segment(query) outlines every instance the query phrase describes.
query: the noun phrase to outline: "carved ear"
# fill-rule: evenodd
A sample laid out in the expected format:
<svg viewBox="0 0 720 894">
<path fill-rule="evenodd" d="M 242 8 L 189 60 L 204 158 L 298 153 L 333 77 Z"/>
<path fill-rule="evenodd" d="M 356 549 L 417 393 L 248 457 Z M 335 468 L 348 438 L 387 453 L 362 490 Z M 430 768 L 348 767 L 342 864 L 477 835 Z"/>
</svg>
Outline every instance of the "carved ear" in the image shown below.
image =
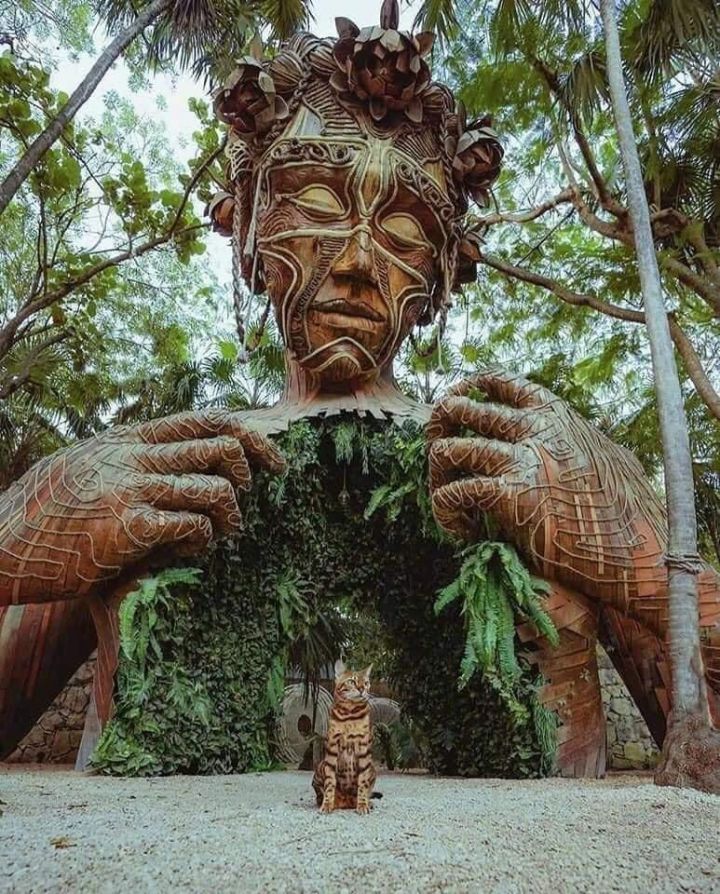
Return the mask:
<svg viewBox="0 0 720 894">
<path fill-rule="evenodd" d="M 338 35 L 341 39 L 346 38 L 354 38 L 359 34 L 360 30 L 358 26 L 351 20 L 345 17 L 335 17 L 335 23 Z"/>
<path fill-rule="evenodd" d="M 336 679 L 340 677 L 346 670 L 345 664 L 342 657 L 335 662 L 335 675 Z"/>
</svg>

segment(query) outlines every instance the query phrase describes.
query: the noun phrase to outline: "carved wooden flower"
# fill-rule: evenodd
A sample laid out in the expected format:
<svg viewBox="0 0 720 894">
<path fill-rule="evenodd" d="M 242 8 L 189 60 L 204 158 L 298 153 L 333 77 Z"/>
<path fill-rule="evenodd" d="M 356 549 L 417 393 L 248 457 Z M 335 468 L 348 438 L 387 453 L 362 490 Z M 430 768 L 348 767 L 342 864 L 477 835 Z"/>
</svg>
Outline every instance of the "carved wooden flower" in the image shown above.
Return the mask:
<svg viewBox="0 0 720 894">
<path fill-rule="evenodd" d="M 499 177 L 504 150 L 496 134 L 490 126 L 491 122 L 490 118 L 484 118 L 470 126 L 459 138 L 455 157 L 453 163 L 454 178 L 463 184 L 477 202 L 483 206 L 488 204 L 490 186 Z"/>
<path fill-rule="evenodd" d="M 330 79 L 331 86 L 344 98 L 353 98 L 368 103 L 373 120 L 380 121 L 391 111 L 404 112 L 411 121 L 420 122 L 423 117 L 422 95 L 430 83 L 430 70 L 423 58 L 429 51 L 433 42 L 433 35 L 428 32 L 413 36 L 394 27 L 368 27 L 361 30 L 347 18 L 337 18 L 339 38 L 332 53 L 339 70 Z"/>
<path fill-rule="evenodd" d="M 261 61 L 251 56 L 245 56 L 216 95 L 214 102 L 216 116 L 222 121 L 230 125 L 240 134 L 261 134 L 269 130 L 275 118 L 287 116 L 287 106 L 284 100 L 276 95 L 276 88 L 272 77 L 266 71 Z"/>
<path fill-rule="evenodd" d="M 231 237 L 233 230 L 233 224 L 235 201 L 234 197 L 230 193 L 223 191 L 218 191 L 213 197 L 205 209 L 205 214 L 210 218 L 213 230 L 223 236 Z"/>
</svg>

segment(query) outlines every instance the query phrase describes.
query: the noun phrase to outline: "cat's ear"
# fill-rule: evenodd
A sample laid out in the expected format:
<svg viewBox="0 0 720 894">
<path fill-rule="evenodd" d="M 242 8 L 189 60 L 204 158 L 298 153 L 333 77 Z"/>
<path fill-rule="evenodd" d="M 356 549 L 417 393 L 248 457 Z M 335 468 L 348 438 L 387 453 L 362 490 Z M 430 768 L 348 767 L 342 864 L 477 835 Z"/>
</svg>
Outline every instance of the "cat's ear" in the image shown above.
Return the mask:
<svg viewBox="0 0 720 894">
<path fill-rule="evenodd" d="M 346 667 L 344 662 L 341 657 L 335 663 L 335 675 L 336 679 L 340 677 L 346 671 Z"/>
<path fill-rule="evenodd" d="M 362 673 L 362 675 L 366 681 L 369 681 L 371 672 L 373 666 L 371 663 Z"/>
</svg>

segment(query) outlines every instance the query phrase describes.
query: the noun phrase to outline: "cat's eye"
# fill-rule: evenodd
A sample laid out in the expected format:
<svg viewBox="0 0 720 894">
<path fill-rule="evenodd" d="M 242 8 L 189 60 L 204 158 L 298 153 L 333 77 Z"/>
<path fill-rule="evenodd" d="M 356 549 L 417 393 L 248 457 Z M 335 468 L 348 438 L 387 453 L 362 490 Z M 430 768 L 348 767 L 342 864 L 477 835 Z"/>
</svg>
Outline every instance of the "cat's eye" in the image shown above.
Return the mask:
<svg viewBox="0 0 720 894">
<path fill-rule="evenodd" d="M 345 214 L 341 201 L 333 190 L 323 186 L 316 185 L 305 188 L 298 194 L 290 198 L 293 203 L 310 212 L 321 217 L 333 217 Z"/>
<path fill-rule="evenodd" d="M 429 244 L 427 237 L 417 221 L 408 214 L 400 213 L 394 213 L 385 218 L 381 225 L 384 231 L 392 237 L 395 242 L 404 247 L 428 248 Z"/>
</svg>

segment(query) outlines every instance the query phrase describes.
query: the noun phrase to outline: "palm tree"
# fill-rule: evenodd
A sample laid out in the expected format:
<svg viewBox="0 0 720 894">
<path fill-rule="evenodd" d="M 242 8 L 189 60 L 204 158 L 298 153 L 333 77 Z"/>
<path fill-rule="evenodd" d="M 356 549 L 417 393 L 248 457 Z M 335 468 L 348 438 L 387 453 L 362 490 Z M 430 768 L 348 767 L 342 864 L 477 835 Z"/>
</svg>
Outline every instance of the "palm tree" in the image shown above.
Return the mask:
<svg viewBox="0 0 720 894">
<path fill-rule="evenodd" d="M 100 0 L 99 14 L 109 23 L 122 25 L 122 29 L 101 53 L 90 70 L 58 113 L 29 147 L 0 184 L 0 215 L 32 171 L 92 95 L 109 69 L 129 46 L 150 26 L 154 27 L 148 43 L 148 61 L 151 65 L 171 58 L 181 69 L 197 65 L 202 69 L 212 63 L 212 49 L 222 45 L 226 55 L 229 38 L 241 49 L 243 35 L 253 21 L 261 18 L 268 22 L 278 36 L 286 36 L 308 18 L 304 0 L 275 1 L 261 5 L 253 0 L 227 0 L 223 4 L 210 0 L 154 0 L 144 5 L 125 0 Z M 238 42 L 238 31 L 242 34 Z"/>
<path fill-rule="evenodd" d="M 656 778 L 662 784 L 691 785 L 720 793 L 720 733 L 712 729 L 702 667 L 696 575 L 700 567 L 698 552 L 693 469 L 687 423 L 656 255 L 643 177 L 625 84 L 614 0 L 599 0 L 604 30 L 608 82 L 625 176 L 629 206 L 634 228 L 636 252 L 650 346 L 663 449 L 669 533 L 667 560 L 669 571 L 669 647 L 672 678 L 673 708 L 663 749 L 663 757 Z M 709 760 L 708 748 L 715 751 L 715 760 Z"/>
</svg>

